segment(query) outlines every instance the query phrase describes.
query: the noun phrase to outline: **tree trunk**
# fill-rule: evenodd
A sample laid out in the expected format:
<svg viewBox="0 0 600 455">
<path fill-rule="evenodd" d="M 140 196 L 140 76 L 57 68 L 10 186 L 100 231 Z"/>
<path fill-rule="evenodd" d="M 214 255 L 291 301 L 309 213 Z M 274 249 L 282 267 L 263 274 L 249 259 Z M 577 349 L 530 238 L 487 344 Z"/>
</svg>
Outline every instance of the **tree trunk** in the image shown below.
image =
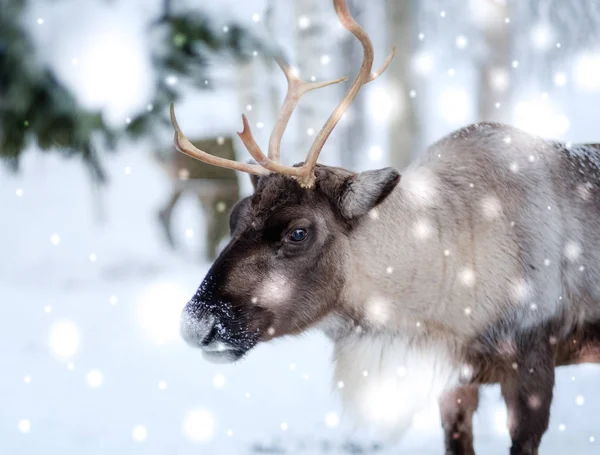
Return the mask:
<svg viewBox="0 0 600 455">
<path fill-rule="evenodd" d="M 392 89 L 392 94 L 398 98 L 394 101 L 400 105 L 389 121 L 390 133 L 390 164 L 400 170 L 407 166 L 420 146 L 419 141 L 419 126 L 417 106 L 414 99 L 409 95 L 412 90 L 418 91 L 413 76 L 411 63 L 414 51 L 414 44 L 418 34 L 416 23 L 416 3 L 412 0 L 385 0 L 386 26 L 390 44 L 396 46 L 396 56 L 386 73 Z"/>
<path fill-rule="evenodd" d="M 239 109 L 240 112 L 250 114 L 248 107 L 252 110 L 256 110 L 259 106 L 256 105 L 257 97 L 256 74 L 256 60 L 250 60 L 247 62 L 237 64 L 236 81 Z M 235 160 L 239 161 L 248 161 L 250 158 L 242 142 L 236 135 L 234 141 Z M 239 179 L 242 190 L 242 194 L 250 194 L 252 191 L 252 187 L 248 178 Z M 254 132 L 256 141 L 259 141 L 263 138 L 255 133 L 260 133 L 255 127 L 251 129 Z"/>
<path fill-rule="evenodd" d="M 337 70 L 342 66 L 335 63 L 344 61 L 344 56 L 339 54 L 339 48 L 335 42 L 335 34 L 337 23 L 334 10 L 330 2 L 319 0 L 294 0 L 295 27 L 295 64 L 302 79 L 310 81 L 313 76 L 318 80 L 323 80 L 341 77 Z M 296 110 L 297 139 L 294 149 L 291 154 L 296 162 L 303 161 L 316 136 L 342 96 L 343 91 L 347 89 L 347 84 L 339 84 L 315 91 L 305 95 Z M 340 165 L 339 149 L 338 145 L 340 135 L 335 131 L 328 140 L 320 157 L 319 161 L 327 164 Z"/>
<path fill-rule="evenodd" d="M 478 112 L 478 120 L 485 121 L 510 122 L 510 98 L 511 74 L 512 70 L 510 58 L 510 38 L 509 34 L 510 28 L 505 22 L 505 18 L 510 17 L 509 12 L 508 1 L 504 2 L 489 0 L 479 0 L 489 3 L 487 7 L 493 9 L 493 14 L 489 15 L 488 20 L 479 25 L 485 47 L 483 59 L 480 64 L 480 84 Z"/>
<path fill-rule="evenodd" d="M 364 91 L 361 91 L 352 103 L 351 113 L 340 126 L 342 130 L 342 136 L 340 142 L 341 154 L 340 152 L 341 166 L 349 169 L 356 170 L 364 160 L 359 156 L 365 152 L 366 118 L 367 113 L 365 104 Z M 341 45 L 341 51 L 344 56 L 344 62 L 343 74 L 350 75 L 355 74 L 360 63 L 363 57 L 363 51 L 362 46 L 353 35 L 348 35 L 343 41 Z M 352 9 L 351 11 L 356 20 L 362 24 L 361 18 L 359 13 Z M 352 7 L 352 3 L 348 6 Z"/>
</svg>

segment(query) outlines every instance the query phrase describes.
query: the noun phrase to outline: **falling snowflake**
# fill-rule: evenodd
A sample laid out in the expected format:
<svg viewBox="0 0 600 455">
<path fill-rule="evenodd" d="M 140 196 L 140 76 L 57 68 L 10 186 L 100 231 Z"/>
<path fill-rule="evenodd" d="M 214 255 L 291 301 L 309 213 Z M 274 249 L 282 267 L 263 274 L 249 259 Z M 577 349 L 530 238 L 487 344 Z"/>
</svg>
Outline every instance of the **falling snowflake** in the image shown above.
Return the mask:
<svg viewBox="0 0 600 455">
<path fill-rule="evenodd" d="M 184 434 L 193 442 L 202 443 L 208 442 L 214 436 L 215 426 L 215 421 L 212 413 L 205 409 L 195 409 L 188 412 L 184 418 L 183 425 Z"/>
<path fill-rule="evenodd" d="M 104 382 L 104 376 L 102 372 L 100 370 L 94 369 L 89 372 L 86 377 L 86 380 L 88 384 L 91 388 L 99 388 Z"/>
<path fill-rule="evenodd" d="M 339 425 L 339 417 L 337 413 L 335 412 L 330 412 L 325 415 L 325 423 L 328 427 L 333 428 Z"/>
<path fill-rule="evenodd" d="M 460 273 L 460 279 L 463 285 L 470 287 L 474 286 L 475 282 L 475 275 L 474 271 L 470 268 L 464 268 Z"/>
<path fill-rule="evenodd" d="M 218 389 L 222 389 L 225 386 L 226 380 L 225 376 L 222 374 L 216 374 L 213 378 L 212 383 L 214 387 Z"/>
<path fill-rule="evenodd" d="M 30 432 L 31 428 L 31 423 L 30 421 L 26 419 L 23 419 L 18 422 L 18 426 L 19 430 L 20 431 L 25 434 Z"/>
<path fill-rule="evenodd" d="M 134 441 L 139 442 L 144 442 L 147 438 L 148 434 L 147 430 L 144 426 L 140 425 L 138 425 L 133 428 L 132 433 L 132 437 Z"/>
</svg>

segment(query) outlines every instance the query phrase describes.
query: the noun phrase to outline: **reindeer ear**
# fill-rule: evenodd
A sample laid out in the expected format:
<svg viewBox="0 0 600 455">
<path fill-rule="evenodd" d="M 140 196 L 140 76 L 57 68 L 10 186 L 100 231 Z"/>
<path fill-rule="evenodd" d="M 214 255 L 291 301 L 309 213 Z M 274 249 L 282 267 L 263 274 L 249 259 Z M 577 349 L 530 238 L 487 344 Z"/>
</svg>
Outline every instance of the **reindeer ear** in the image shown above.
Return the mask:
<svg viewBox="0 0 600 455">
<path fill-rule="evenodd" d="M 365 215 L 372 209 L 383 201 L 392 191 L 400 181 L 400 175 L 394 168 L 388 167 L 383 169 L 366 171 L 352 176 L 345 180 L 345 187 L 340 196 L 339 202 L 342 215 L 349 219 L 354 219 L 359 218 Z"/>
</svg>

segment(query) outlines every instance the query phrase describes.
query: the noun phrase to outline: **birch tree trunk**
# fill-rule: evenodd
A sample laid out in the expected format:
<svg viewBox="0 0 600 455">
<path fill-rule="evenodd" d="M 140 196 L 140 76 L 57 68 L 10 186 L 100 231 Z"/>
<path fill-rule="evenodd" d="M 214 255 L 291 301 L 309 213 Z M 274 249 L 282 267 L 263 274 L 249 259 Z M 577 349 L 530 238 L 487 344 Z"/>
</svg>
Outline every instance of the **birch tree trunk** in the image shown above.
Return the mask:
<svg viewBox="0 0 600 455">
<path fill-rule="evenodd" d="M 240 63 L 237 66 L 236 82 L 237 88 L 238 100 L 240 107 L 240 112 L 246 112 L 249 106 L 251 110 L 254 106 L 256 101 L 255 72 L 255 60 L 249 60 L 248 62 Z"/>
<path fill-rule="evenodd" d="M 346 117 L 344 123 L 339 127 L 342 131 L 342 136 L 340 140 L 340 154 L 341 166 L 355 171 L 363 159 L 359 155 L 365 153 L 366 117 L 366 105 L 364 95 L 364 91 L 361 91 L 352 103 L 351 111 Z M 363 58 L 363 51 L 362 46 L 353 35 L 349 34 L 343 38 L 341 45 L 341 52 L 344 57 L 342 71 L 344 75 L 351 75 L 356 74 L 359 65 Z M 349 2 L 349 7 L 353 16 L 360 24 L 364 24 L 364 11 L 359 11 L 356 7 L 355 2 Z"/>
<path fill-rule="evenodd" d="M 280 92 L 280 85 L 278 82 L 282 76 L 282 72 L 275 60 L 274 56 L 268 54 L 267 58 L 263 60 L 269 76 L 268 81 L 269 88 L 268 93 L 270 109 L 270 118 L 276 119 L 285 95 Z M 277 33 L 274 31 L 277 20 L 274 0 L 268 0 L 265 9 L 265 27 L 269 37 L 274 41 L 270 44 L 273 48 L 273 52 L 283 52 L 277 43 Z"/>
<path fill-rule="evenodd" d="M 238 99 L 239 111 L 248 113 L 248 111 L 256 108 L 257 95 L 256 78 L 256 60 L 250 60 L 243 63 L 238 63 L 236 67 L 236 84 Z M 241 161 L 247 161 L 249 158 L 245 148 L 240 139 L 235 134 L 234 143 L 234 149 L 236 156 L 236 160 Z M 241 178 L 239 181 L 242 194 L 250 194 L 252 190 L 249 178 Z M 254 127 L 253 131 L 257 130 Z"/>
<path fill-rule="evenodd" d="M 486 0 L 477 0 L 488 3 L 485 7 L 491 9 L 484 22 L 478 23 L 484 46 L 484 54 L 479 67 L 480 74 L 479 79 L 480 86 L 478 108 L 478 120 L 485 121 L 510 122 L 510 116 L 511 69 L 510 46 L 510 27 L 505 23 L 505 19 L 510 17 L 508 1 Z"/>
<path fill-rule="evenodd" d="M 414 99 L 409 96 L 410 91 L 417 89 L 414 79 L 411 64 L 414 51 L 414 43 L 418 36 L 416 12 L 417 4 L 414 0 L 385 0 L 386 24 L 390 45 L 396 46 L 396 55 L 387 72 L 387 76 L 399 107 L 396 114 L 390 120 L 390 164 L 400 170 L 409 164 L 416 151 L 421 145 L 419 141 L 419 125 L 417 107 Z"/>
<path fill-rule="evenodd" d="M 340 77 L 337 70 L 340 66 L 336 63 L 343 60 L 343 56 L 339 52 L 339 47 L 335 45 L 337 26 L 337 22 L 331 2 L 320 0 L 294 0 L 293 9 L 295 16 L 295 65 L 298 69 L 300 76 L 305 80 L 311 80 L 312 76 L 319 80 L 330 79 Z M 296 109 L 297 140 L 294 149 L 291 153 L 295 162 L 303 161 L 316 135 L 335 107 L 347 85 L 341 84 L 310 92 L 304 96 Z M 340 165 L 339 146 L 340 136 L 338 131 L 334 131 L 325 146 L 319 160 L 327 164 Z"/>
</svg>

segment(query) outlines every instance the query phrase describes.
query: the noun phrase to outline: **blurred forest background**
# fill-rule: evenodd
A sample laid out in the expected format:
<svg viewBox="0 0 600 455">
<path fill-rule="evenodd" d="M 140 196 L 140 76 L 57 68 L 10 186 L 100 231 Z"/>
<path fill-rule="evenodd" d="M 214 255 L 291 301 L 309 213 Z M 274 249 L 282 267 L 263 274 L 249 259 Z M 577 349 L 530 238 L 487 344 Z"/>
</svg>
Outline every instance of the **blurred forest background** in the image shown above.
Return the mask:
<svg viewBox="0 0 600 455">
<path fill-rule="evenodd" d="M 329 389 L 329 346 L 319 335 L 262 347 L 243 364 L 220 368 L 207 364 L 180 343 L 177 333 L 178 314 L 227 236 L 227 214 L 234 202 L 251 190 L 247 177 L 201 165 L 174 151 L 167 106 L 175 101 L 182 131 L 208 151 L 242 161 L 250 158 L 234 132 L 241 130 L 241 112 L 248 114 L 258 143 L 265 146 L 286 89 L 284 77 L 271 56 L 282 51 L 304 79 L 324 80 L 357 73 L 363 51 L 355 38 L 339 25 L 330 0 L 210 0 L 0 0 L 0 249 L 5 259 L 0 262 L 0 351 L 8 373 L 0 377 L 0 390 L 7 391 L 0 413 L 0 450 L 7 453 L 106 453 L 106 448 L 129 455 L 133 444 L 151 441 L 143 453 L 198 453 L 195 443 L 206 444 L 207 453 L 387 453 L 385 446 L 343 424 Z M 377 82 L 365 86 L 325 146 L 319 161 L 356 170 L 394 165 L 401 170 L 417 152 L 454 129 L 476 121 L 502 121 L 548 138 L 577 142 L 600 142 L 600 2 L 593 0 L 348 0 L 351 10 L 373 39 L 378 67 L 394 44 L 398 52 L 389 70 Z M 600 397 L 593 397 L 600 374 L 592 366 L 561 372 L 551 429 L 544 441 L 546 453 L 562 453 L 577 446 L 577 454 L 592 454 L 598 431 L 588 418 L 600 409 Z M 346 89 L 344 83 L 304 96 L 282 142 L 282 159 L 287 163 L 302 161 L 314 137 Z M 489 402 L 476 423 L 476 440 L 487 453 L 503 453 L 508 445 L 504 407 L 492 387 Z M 401 447 L 408 452 L 439 453 L 442 446 L 435 415 L 422 420 Z"/>
</svg>

